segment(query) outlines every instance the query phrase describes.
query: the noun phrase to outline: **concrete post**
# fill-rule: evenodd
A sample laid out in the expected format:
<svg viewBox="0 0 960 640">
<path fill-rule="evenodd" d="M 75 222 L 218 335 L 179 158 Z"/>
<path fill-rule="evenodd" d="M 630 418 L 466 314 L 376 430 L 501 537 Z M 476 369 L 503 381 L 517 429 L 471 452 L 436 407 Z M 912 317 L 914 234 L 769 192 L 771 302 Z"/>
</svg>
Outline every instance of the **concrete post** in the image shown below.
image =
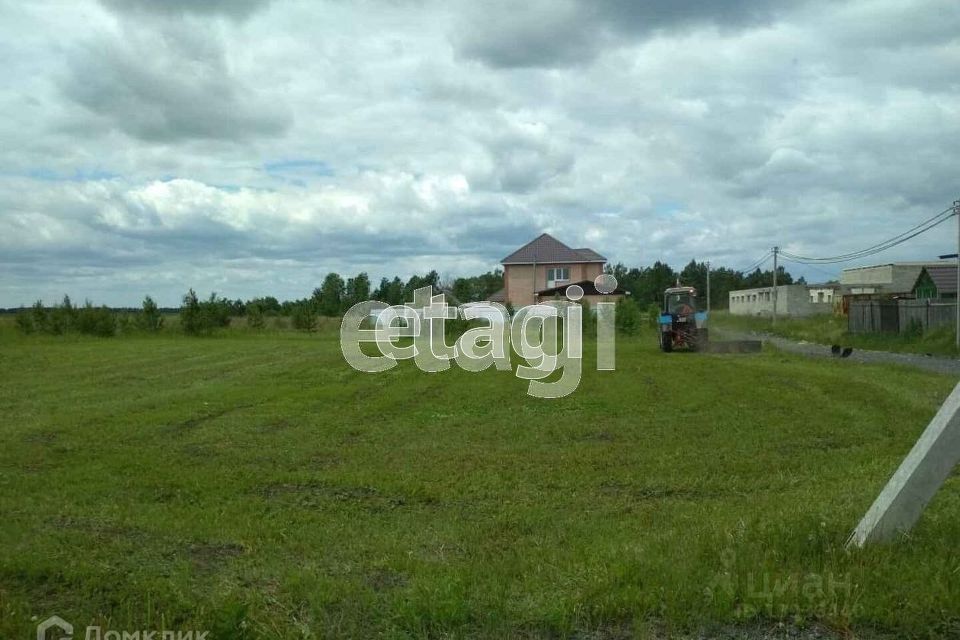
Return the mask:
<svg viewBox="0 0 960 640">
<path fill-rule="evenodd" d="M 775 246 L 773 249 L 773 297 L 772 320 L 772 324 L 776 326 L 777 318 L 777 312 L 778 294 L 777 283 L 778 261 L 779 246 Z"/>
<path fill-rule="evenodd" d="M 852 534 L 846 545 L 860 547 L 867 543 L 890 540 L 899 533 L 909 531 L 918 519 L 927 504 L 947 478 L 960 458 L 960 383 L 948 397 Z"/>
</svg>

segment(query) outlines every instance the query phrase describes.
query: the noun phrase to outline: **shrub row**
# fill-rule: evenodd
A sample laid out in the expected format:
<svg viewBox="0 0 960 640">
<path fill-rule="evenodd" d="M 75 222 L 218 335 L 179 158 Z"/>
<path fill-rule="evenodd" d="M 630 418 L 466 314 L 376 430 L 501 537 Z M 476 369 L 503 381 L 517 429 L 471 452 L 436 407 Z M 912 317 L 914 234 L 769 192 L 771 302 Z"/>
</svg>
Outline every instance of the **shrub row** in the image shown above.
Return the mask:
<svg viewBox="0 0 960 640">
<path fill-rule="evenodd" d="M 30 309 L 21 309 L 16 315 L 15 324 L 22 333 L 31 334 L 61 335 L 71 333 L 104 337 L 110 337 L 116 334 L 119 326 L 125 330 L 132 328 L 145 331 L 157 331 L 162 327 L 163 319 L 157 306 L 148 295 L 143 302 L 143 309 L 132 317 L 125 315 L 121 316 L 105 306 L 94 306 L 89 300 L 81 307 L 74 306 L 68 296 L 64 296 L 63 301 L 58 305 L 46 308 L 40 299 Z"/>
</svg>

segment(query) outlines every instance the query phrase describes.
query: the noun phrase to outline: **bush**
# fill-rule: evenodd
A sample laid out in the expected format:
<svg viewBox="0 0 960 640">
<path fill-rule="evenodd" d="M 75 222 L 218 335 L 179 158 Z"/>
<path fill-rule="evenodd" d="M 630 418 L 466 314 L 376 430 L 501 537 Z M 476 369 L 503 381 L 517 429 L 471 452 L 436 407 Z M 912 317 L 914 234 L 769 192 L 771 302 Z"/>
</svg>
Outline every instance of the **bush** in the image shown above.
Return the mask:
<svg viewBox="0 0 960 640">
<path fill-rule="evenodd" d="M 265 315 L 262 307 L 257 303 L 248 303 L 245 309 L 247 325 L 250 328 L 259 330 L 264 328 L 265 324 Z"/>
<path fill-rule="evenodd" d="M 206 301 L 200 301 L 194 290 L 190 289 L 183 299 L 183 304 L 180 311 L 180 323 L 183 331 L 189 335 L 208 335 L 215 329 L 228 326 L 230 322 L 231 303 L 225 299 L 217 297 L 216 293 L 212 293 Z"/>
<path fill-rule="evenodd" d="M 924 332 L 924 327 L 922 321 L 916 318 L 911 318 L 902 334 L 905 338 L 918 338 L 922 336 Z"/>
<path fill-rule="evenodd" d="M 307 303 L 303 303 L 296 306 L 291 313 L 291 321 L 294 329 L 298 330 L 311 332 L 315 330 L 317 325 L 317 315 L 312 306 Z"/>
<path fill-rule="evenodd" d="M 76 319 L 75 323 L 77 331 L 82 334 L 103 337 L 110 337 L 116 334 L 117 322 L 116 317 L 112 311 L 106 306 L 94 307 L 91 302 L 87 301 L 83 307 L 76 311 Z"/>
<path fill-rule="evenodd" d="M 34 323 L 32 310 L 21 308 L 17 313 L 15 319 L 15 324 L 18 330 L 23 333 L 28 335 L 34 333 L 36 330 Z"/>
<path fill-rule="evenodd" d="M 458 313 L 456 318 L 448 319 L 444 320 L 444 331 L 445 337 L 454 341 L 463 335 L 469 329 L 475 326 L 484 326 L 488 323 L 474 320 L 468 320 L 464 318 Z"/>
<path fill-rule="evenodd" d="M 657 328 L 659 321 L 659 317 L 661 314 L 661 309 L 657 303 L 649 303 L 647 310 L 647 321 L 648 325 L 652 328 Z"/>
<path fill-rule="evenodd" d="M 641 323 L 640 313 L 636 303 L 631 298 L 623 298 L 617 303 L 616 316 L 616 327 L 618 332 L 627 335 L 635 335 L 639 331 Z"/>
<path fill-rule="evenodd" d="M 30 313 L 31 323 L 35 331 L 42 333 L 47 333 L 49 329 L 49 312 L 43 305 L 42 300 L 37 300 L 31 308 Z"/>
<path fill-rule="evenodd" d="M 78 318 L 78 312 L 73 306 L 69 296 L 65 295 L 61 304 L 52 308 L 49 312 L 47 329 L 50 334 L 57 335 L 61 335 L 74 329 Z"/>
<path fill-rule="evenodd" d="M 42 301 L 38 300 L 29 310 L 22 309 L 17 315 L 16 324 L 19 330 L 26 334 L 35 333 L 45 333 L 51 335 L 61 335 L 74 331 L 87 335 L 106 337 L 115 335 L 117 328 L 117 317 L 107 306 L 95 307 L 88 300 L 83 307 L 77 308 L 72 305 L 69 296 L 65 296 L 62 303 L 49 309 L 44 307 Z"/>
<path fill-rule="evenodd" d="M 142 311 L 136 316 L 136 326 L 141 330 L 153 332 L 159 331 L 163 325 L 163 317 L 157 305 L 149 295 L 144 298 L 142 305 Z"/>
</svg>

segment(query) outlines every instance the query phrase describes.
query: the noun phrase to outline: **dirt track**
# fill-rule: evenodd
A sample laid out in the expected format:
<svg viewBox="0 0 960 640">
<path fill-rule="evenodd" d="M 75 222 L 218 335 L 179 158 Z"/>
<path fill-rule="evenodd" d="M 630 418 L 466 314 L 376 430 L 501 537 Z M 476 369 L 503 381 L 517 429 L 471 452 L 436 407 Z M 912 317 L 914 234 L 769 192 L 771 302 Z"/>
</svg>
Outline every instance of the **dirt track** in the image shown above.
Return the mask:
<svg viewBox="0 0 960 640">
<path fill-rule="evenodd" d="M 915 367 L 944 374 L 960 377 L 960 360 L 921 354 L 900 353 L 854 349 L 853 353 L 844 361 L 852 363 L 888 363 Z M 749 333 L 721 330 L 713 330 L 722 339 L 759 339 L 784 351 L 818 357 L 837 358 L 831 352 L 830 346 L 802 341 L 797 341 L 762 333 Z"/>
</svg>

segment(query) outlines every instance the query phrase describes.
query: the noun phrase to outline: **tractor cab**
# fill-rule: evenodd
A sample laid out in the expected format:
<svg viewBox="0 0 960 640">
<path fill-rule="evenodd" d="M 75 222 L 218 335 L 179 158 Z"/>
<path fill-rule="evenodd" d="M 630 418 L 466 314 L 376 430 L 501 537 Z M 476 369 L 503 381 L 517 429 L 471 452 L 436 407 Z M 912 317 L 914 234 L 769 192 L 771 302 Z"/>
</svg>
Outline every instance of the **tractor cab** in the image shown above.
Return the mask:
<svg viewBox="0 0 960 640">
<path fill-rule="evenodd" d="M 674 287 L 666 289 L 664 296 L 664 302 L 662 308 L 664 313 L 676 316 L 688 316 L 693 315 L 696 311 L 696 290 L 692 287 Z"/>
<path fill-rule="evenodd" d="M 675 286 L 665 290 L 659 323 L 659 339 L 661 349 L 665 352 L 670 352 L 676 347 L 687 348 L 693 350 L 701 350 L 706 348 L 708 337 L 708 331 L 706 325 L 707 313 L 697 310 L 697 293 L 694 287 Z"/>
</svg>

